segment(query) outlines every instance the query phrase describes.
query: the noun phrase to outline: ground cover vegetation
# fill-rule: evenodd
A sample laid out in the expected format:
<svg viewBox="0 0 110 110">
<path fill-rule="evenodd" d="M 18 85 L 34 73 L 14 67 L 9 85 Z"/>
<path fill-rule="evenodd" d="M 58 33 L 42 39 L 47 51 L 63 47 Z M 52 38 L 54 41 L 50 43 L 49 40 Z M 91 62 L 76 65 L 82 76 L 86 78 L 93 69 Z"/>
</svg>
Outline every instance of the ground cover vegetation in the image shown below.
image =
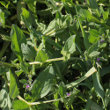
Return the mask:
<svg viewBox="0 0 110 110">
<path fill-rule="evenodd" d="M 110 110 L 110 0 L 0 0 L 0 109 L 3 110 Z"/>
</svg>

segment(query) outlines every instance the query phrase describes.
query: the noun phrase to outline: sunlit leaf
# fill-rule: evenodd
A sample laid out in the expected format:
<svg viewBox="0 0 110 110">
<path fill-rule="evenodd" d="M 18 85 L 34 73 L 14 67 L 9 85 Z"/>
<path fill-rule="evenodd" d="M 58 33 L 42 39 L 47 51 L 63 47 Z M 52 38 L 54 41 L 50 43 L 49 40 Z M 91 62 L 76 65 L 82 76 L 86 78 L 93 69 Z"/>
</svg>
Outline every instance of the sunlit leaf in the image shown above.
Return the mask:
<svg viewBox="0 0 110 110">
<path fill-rule="evenodd" d="M 9 91 L 10 97 L 14 99 L 15 98 L 19 95 L 19 91 L 16 77 L 14 73 L 10 70 L 10 93 Z"/>
</svg>

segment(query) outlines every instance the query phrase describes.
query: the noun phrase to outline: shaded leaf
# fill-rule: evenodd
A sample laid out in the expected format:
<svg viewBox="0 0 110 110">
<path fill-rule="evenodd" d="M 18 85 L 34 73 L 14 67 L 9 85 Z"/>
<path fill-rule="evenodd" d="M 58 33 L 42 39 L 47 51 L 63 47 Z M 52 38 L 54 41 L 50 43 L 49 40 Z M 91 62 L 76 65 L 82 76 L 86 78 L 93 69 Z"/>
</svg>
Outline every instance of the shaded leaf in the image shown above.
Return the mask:
<svg viewBox="0 0 110 110">
<path fill-rule="evenodd" d="M 21 48 L 24 58 L 29 61 L 33 61 L 35 57 L 36 53 L 34 49 L 33 48 L 28 46 L 27 44 L 23 43 L 21 44 Z"/>
<path fill-rule="evenodd" d="M 99 73 L 97 71 L 96 74 L 93 75 L 93 84 L 96 92 L 103 100 L 104 97 L 104 93 L 105 95 L 104 90 L 100 82 Z"/>
<path fill-rule="evenodd" d="M 33 83 L 32 87 L 32 91 L 33 99 L 38 99 L 43 97 L 47 95 L 50 91 L 52 86 L 54 75 L 54 73 L 55 75 L 54 70 L 52 66 L 48 66 L 45 70 L 41 72 L 37 78 Z"/>
<path fill-rule="evenodd" d="M 61 52 L 64 56 L 66 56 L 72 54 L 76 51 L 75 38 L 77 36 L 74 35 L 70 37 L 69 37 L 65 43 L 65 44 Z"/>
<path fill-rule="evenodd" d="M 89 55 L 93 52 L 98 50 L 98 42 L 95 43 L 89 47 L 88 51 L 87 49 L 87 54 Z"/>
<path fill-rule="evenodd" d="M 98 9 L 98 6 L 96 0 L 88 0 L 89 2 L 90 7 L 93 9 Z"/>
<path fill-rule="evenodd" d="M 91 100 L 88 100 L 86 106 L 86 110 L 103 110 L 97 103 Z"/>
</svg>

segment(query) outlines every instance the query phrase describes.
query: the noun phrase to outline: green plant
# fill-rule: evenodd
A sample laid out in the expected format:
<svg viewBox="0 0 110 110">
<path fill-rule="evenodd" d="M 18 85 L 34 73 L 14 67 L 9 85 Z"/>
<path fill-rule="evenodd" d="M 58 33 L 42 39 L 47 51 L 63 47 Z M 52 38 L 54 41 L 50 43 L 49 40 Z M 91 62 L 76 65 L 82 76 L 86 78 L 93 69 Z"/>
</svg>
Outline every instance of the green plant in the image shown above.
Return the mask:
<svg viewBox="0 0 110 110">
<path fill-rule="evenodd" d="M 110 11 L 109 7 L 110 1 L 106 0 L 85 0 L 75 0 L 25 0 L 0 0 L 0 46 L 0 84 L 0 108 L 4 110 L 64 110 L 110 110 L 110 82 L 109 78 L 110 74 L 110 23 Z"/>
</svg>

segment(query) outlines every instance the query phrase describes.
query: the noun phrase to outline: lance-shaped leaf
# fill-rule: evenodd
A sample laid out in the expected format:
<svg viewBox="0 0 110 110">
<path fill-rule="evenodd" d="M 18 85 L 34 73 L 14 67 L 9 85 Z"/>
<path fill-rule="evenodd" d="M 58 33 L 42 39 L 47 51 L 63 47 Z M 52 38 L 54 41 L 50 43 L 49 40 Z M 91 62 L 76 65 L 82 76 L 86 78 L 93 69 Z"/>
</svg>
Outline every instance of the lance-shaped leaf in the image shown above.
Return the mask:
<svg viewBox="0 0 110 110">
<path fill-rule="evenodd" d="M 10 89 L 9 93 L 10 97 L 14 99 L 15 98 L 19 95 L 19 91 L 17 83 L 17 81 L 16 77 L 14 73 L 12 73 L 11 69 L 10 71 L 10 88 L 8 89 Z"/>
<path fill-rule="evenodd" d="M 97 73 L 93 75 L 93 82 L 96 93 L 102 98 L 104 98 L 104 93 L 105 95 L 104 90 L 100 82 L 100 79 L 98 71 Z"/>
<path fill-rule="evenodd" d="M 0 26 L 5 26 L 5 16 L 4 12 L 0 9 Z"/>
<path fill-rule="evenodd" d="M 70 37 L 69 37 L 66 42 L 61 52 L 64 56 L 67 56 L 75 52 L 76 50 L 75 39 L 75 35 L 74 35 Z"/>
<path fill-rule="evenodd" d="M 27 10 L 24 8 L 22 8 L 22 19 L 28 29 L 31 29 L 32 28 L 33 20 L 31 15 L 28 10 Z"/>
<path fill-rule="evenodd" d="M 45 70 L 41 72 L 37 78 L 33 83 L 32 87 L 32 91 L 33 99 L 38 99 L 43 97 L 47 95 L 50 91 L 52 86 L 54 75 L 54 70 L 52 66 L 50 66 L 45 69 Z"/>
<path fill-rule="evenodd" d="M 12 49 L 18 58 L 21 63 L 23 59 L 23 57 L 21 49 L 21 45 L 22 43 L 26 43 L 26 39 L 25 36 L 22 31 L 18 26 L 14 25 L 12 26 L 11 35 L 11 42 L 12 40 L 11 47 Z"/>
</svg>

